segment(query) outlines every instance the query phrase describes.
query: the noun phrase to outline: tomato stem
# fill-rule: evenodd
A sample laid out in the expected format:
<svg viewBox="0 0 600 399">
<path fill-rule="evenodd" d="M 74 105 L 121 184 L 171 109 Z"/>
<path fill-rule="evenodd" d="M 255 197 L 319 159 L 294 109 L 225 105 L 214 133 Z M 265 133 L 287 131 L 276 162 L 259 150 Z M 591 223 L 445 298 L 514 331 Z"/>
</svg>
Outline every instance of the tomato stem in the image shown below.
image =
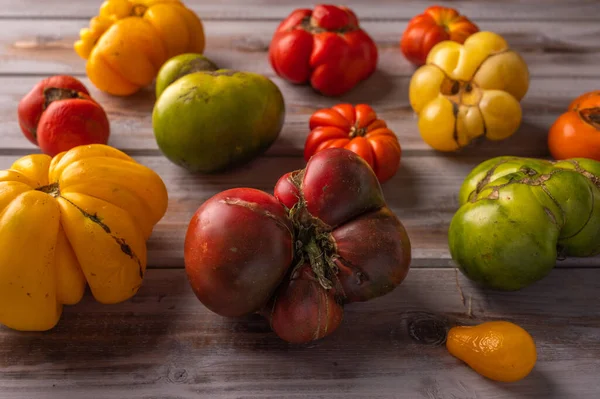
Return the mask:
<svg viewBox="0 0 600 399">
<path fill-rule="evenodd" d="M 52 102 L 59 100 L 67 99 L 84 98 L 81 93 L 75 90 L 63 88 L 48 87 L 43 90 L 44 99 L 44 103 L 43 107 L 44 111 Z"/>
<path fill-rule="evenodd" d="M 319 247 L 313 237 L 304 247 L 304 251 L 307 255 L 313 271 L 317 277 L 321 285 L 326 289 L 331 289 L 332 285 L 331 281 L 325 276 L 326 272 L 326 265 L 324 261 L 325 254 Z"/>
<path fill-rule="evenodd" d="M 580 117 L 587 123 L 595 127 L 596 129 L 600 130 L 600 107 L 595 107 L 593 108 L 588 108 L 579 110 Z"/>
<path fill-rule="evenodd" d="M 332 278 L 337 272 L 337 267 L 333 260 L 334 256 L 334 245 L 331 239 L 329 232 L 325 230 L 325 225 L 318 219 L 312 216 L 307 210 L 304 201 L 301 199 L 289 212 L 289 216 L 293 224 L 296 242 L 295 267 L 294 271 L 308 260 L 315 275 L 322 287 L 327 290 L 333 288 Z"/>
<path fill-rule="evenodd" d="M 131 14 L 131 16 L 142 17 L 145 13 L 148 7 L 146 5 L 140 4 L 135 4 L 132 9 Z"/>
<path fill-rule="evenodd" d="M 299 25 L 300 28 L 310 33 L 314 34 L 328 32 L 336 33 L 340 34 L 356 30 L 359 28 L 351 25 L 346 26 L 336 30 L 329 30 L 317 25 L 312 22 L 314 22 L 310 16 L 308 16 L 303 19 Z"/>
<path fill-rule="evenodd" d="M 352 126 L 349 133 L 349 137 L 352 138 L 359 137 L 363 137 L 366 133 L 366 129 L 364 128 L 360 128 L 356 125 Z"/>
<path fill-rule="evenodd" d="M 58 183 L 53 183 L 48 185 L 37 188 L 36 190 L 50 195 L 56 198 L 60 196 L 60 192 L 59 185 Z"/>
</svg>

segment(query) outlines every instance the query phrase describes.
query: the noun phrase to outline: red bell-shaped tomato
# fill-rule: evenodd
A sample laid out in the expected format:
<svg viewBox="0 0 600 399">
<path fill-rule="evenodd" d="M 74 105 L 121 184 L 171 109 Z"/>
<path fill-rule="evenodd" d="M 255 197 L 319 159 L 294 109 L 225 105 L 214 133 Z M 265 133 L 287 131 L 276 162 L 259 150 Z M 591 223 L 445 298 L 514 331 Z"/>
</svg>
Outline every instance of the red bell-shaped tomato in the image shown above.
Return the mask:
<svg viewBox="0 0 600 399">
<path fill-rule="evenodd" d="M 297 9 L 281 22 L 272 39 L 269 51 L 269 57 L 272 67 L 279 76 L 295 84 L 310 84 L 317 91 L 328 96 L 335 96 L 343 94 L 353 88 L 356 84 L 370 76 L 376 68 L 378 56 L 377 47 L 369 35 L 361 29 L 357 17 L 349 8 L 331 5 L 318 5 L 313 9 Z"/>
<path fill-rule="evenodd" d="M 190 223 L 185 240 L 185 266 L 191 285 L 199 300 L 212 311 L 224 316 L 239 316 L 251 313 L 259 313 L 266 317 L 275 333 L 288 342 L 301 343 L 322 338 L 334 332 L 342 321 L 344 303 L 365 301 L 387 294 L 403 281 L 409 270 L 411 251 L 409 238 L 402 224 L 386 205 L 379 182 L 373 171 L 361 157 L 345 148 L 331 148 L 319 152 L 311 158 L 305 169 L 287 173 L 279 179 L 274 190 L 274 196 L 254 189 L 242 188 L 227 190 L 207 200 L 197 211 Z"/>
<path fill-rule="evenodd" d="M 348 104 L 339 104 L 331 108 L 319 110 L 312 115 L 309 123 L 311 131 L 305 143 L 304 156 L 307 161 L 316 153 L 327 148 L 345 148 L 354 152 L 362 157 L 371 166 L 380 182 L 384 182 L 391 178 L 399 168 L 401 155 L 401 147 L 395 133 L 388 128 L 386 122 L 378 118 L 376 112 L 369 106 L 362 103 L 355 106 Z"/>
</svg>

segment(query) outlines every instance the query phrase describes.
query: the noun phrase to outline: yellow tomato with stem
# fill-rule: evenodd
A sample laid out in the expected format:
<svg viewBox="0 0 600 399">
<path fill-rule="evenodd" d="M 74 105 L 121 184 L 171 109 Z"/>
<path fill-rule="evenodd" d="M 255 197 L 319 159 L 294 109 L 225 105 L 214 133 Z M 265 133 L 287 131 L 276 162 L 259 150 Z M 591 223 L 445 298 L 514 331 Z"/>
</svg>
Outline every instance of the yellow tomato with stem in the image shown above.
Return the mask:
<svg viewBox="0 0 600 399">
<path fill-rule="evenodd" d="M 135 295 L 142 283 L 146 268 L 146 241 L 150 236 L 154 226 L 166 212 L 168 196 L 164 183 L 154 171 L 138 163 L 122 152 L 106 145 L 96 144 L 76 147 L 53 158 L 44 154 L 32 154 L 19 159 L 7 170 L 0 171 L 0 323 L 17 330 L 41 331 L 53 328 L 59 320 L 63 306 L 80 302 L 87 284 L 97 301 L 107 304 L 121 302 Z"/>
<path fill-rule="evenodd" d="M 526 63 L 518 53 L 510 49 L 507 42 L 499 35 L 492 32 L 482 31 L 469 36 L 463 44 L 452 41 L 441 42 L 434 46 L 427 57 L 427 62 L 414 73 L 410 81 L 409 94 L 411 107 L 418 115 L 418 124 L 420 133 L 424 141 L 438 151 L 455 151 L 466 146 L 475 139 L 482 137 L 496 141 L 505 139 L 513 135 L 520 125 L 522 117 L 520 101 L 526 94 L 529 84 L 529 73 Z"/>
<path fill-rule="evenodd" d="M 205 42 L 203 24 L 196 14 L 178 0 L 106 0 L 100 8 L 99 14 L 91 19 L 89 26 L 80 30 L 80 39 L 75 43 L 74 47 L 79 56 L 86 60 L 86 71 L 92 83 L 100 89 L 114 95 L 130 95 L 151 83 L 164 63 L 174 56 L 185 53 L 203 53 Z"/>
</svg>

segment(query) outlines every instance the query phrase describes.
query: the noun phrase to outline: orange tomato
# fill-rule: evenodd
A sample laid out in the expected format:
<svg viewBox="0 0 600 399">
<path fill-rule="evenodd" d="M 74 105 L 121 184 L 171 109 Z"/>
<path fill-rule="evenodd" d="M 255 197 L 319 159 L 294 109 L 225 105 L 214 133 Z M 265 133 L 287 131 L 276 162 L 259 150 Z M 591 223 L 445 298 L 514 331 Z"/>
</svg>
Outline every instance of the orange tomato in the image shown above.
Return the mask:
<svg viewBox="0 0 600 399">
<path fill-rule="evenodd" d="M 374 110 L 366 104 L 359 104 L 355 106 L 348 104 L 338 104 L 331 108 L 319 110 L 312 115 L 309 123 L 311 131 L 305 143 L 304 157 L 308 161 L 312 155 L 327 148 L 344 148 L 352 151 L 362 157 L 370 165 L 381 183 L 389 179 L 396 173 L 400 163 L 401 153 L 401 147 L 395 133 L 388 128 L 386 122 L 378 118 Z"/>
<path fill-rule="evenodd" d="M 534 339 L 528 332 L 516 324 L 506 321 L 491 321 L 473 326 L 456 326 L 451 328 L 448 333 L 446 344 L 448 351 L 454 356 L 463 361 L 480 374 L 495 381 L 508 382 L 515 382 L 521 380 L 530 374 L 537 361 L 537 351 Z"/>
<path fill-rule="evenodd" d="M 558 160 L 573 158 L 587 158 L 600 161 L 600 90 L 584 93 L 572 101 L 569 106 L 568 111 L 559 116 L 550 129 L 548 139 L 548 143 L 549 149 L 553 157 Z"/>
<path fill-rule="evenodd" d="M 479 31 L 478 26 L 472 22 L 466 17 L 459 14 L 455 9 L 438 6 L 432 6 L 425 9 L 424 13 L 416 16 L 410 20 L 406 29 L 401 39 L 400 46 L 403 53 L 409 61 L 418 66 L 425 64 L 428 53 L 437 43 L 448 40 L 454 41 L 461 44 L 471 35 Z"/>
</svg>

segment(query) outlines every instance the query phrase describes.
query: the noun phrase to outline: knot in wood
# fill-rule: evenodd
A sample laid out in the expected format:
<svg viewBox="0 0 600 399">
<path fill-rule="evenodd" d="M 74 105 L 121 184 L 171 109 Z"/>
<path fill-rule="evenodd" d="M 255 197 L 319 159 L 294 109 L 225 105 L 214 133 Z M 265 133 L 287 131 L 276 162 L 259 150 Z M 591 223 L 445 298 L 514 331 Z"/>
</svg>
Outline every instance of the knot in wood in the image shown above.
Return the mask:
<svg viewBox="0 0 600 399">
<path fill-rule="evenodd" d="M 444 344 L 446 340 L 448 325 L 446 321 L 433 314 L 423 312 L 414 314 L 408 321 L 408 333 L 412 339 L 422 344 L 436 346 Z"/>
</svg>

